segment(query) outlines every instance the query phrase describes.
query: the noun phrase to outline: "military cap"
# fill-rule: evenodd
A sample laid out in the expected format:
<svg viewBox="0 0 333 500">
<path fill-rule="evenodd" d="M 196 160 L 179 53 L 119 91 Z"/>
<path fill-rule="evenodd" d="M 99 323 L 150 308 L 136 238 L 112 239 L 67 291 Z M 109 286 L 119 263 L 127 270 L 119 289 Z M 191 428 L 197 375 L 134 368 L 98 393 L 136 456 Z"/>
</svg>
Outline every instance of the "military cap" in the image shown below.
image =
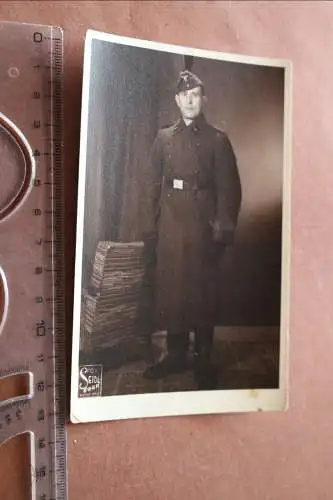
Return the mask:
<svg viewBox="0 0 333 500">
<path fill-rule="evenodd" d="M 179 77 L 177 84 L 177 93 L 181 91 L 188 90 L 190 90 L 197 87 L 201 87 L 204 88 L 204 84 L 203 83 L 196 75 L 191 72 L 187 70 L 185 70 L 180 72 Z"/>
</svg>

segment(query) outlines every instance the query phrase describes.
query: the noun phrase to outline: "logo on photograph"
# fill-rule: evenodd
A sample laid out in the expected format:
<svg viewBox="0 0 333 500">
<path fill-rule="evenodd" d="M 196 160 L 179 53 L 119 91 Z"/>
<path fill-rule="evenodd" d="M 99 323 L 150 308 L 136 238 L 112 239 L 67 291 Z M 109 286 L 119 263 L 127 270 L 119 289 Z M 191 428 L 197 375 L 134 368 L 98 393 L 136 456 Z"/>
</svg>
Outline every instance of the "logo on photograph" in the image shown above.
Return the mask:
<svg viewBox="0 0 333 500">
<path fill-rule="evenodd" d="M 78 393 L 79 397 L 92 397 L 101 396 L 102 392 L 102 372 L 103 368 L 102 365 L 84 365 L 79 368 L 79 386 Z"/>
</svg>

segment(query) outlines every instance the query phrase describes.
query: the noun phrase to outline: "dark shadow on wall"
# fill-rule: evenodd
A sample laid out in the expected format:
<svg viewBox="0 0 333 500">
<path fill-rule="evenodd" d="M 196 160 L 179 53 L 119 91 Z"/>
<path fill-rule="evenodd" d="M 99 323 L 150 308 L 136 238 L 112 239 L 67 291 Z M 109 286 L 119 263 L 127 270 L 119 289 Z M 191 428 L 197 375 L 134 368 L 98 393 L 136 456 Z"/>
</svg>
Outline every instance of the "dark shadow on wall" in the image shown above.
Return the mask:
<svg viewBox="0 0 333 500">
<path fill-rule="evenodd" d="M 280 204 L 265 209 L 264 213 L 259 213 L 240 222 L 234 247 L 227 252 L 220 266 L 219 307 L 218 317 L 220 325 L 249 326 L 275 326 L 280 324 L 281 266 L 282 222 L 282 208 Z"/>
<path fill-rule="evenodd" d="M 220 325 L 279 325 L 281 266 L 281 201 L 283 142 L 283 73 L 275 68 L 259 68 L 249 65 L 194 59 L 191 67 L 205 83 L 209 97 L 206 113 L 209 123 L 226 130 L 234 146 L 239 165 L 243 194 L 243 200 L 235 246 L 228 251 L 221 265 L 220 276 Z M 151 145 L 159 128 L 177 119 L 178 115 L 174 100 L 174 90 L 179 71 L 184 67 L 183 56 L 114 44 L 95 40 L 92 46 L 92 69 L 89 102 L 86 182 L 83 263 L 83 287 L 87 286 L 91 274 L 96 245 L 99 240 L 130 241 L 140 239 L 141 194 L 144 190 L 145 172 Z"/>
<path fill-rule="evenodd" d="M 174 83 L 176 76 L 183 64 L 183 57 L 165 53 L 160 54 L 150 50 L 111 44 L 95 40 L 92 45 L 92 64 L 89 105 L 85 208 L 85 220 L 83 266 L 83 286 L 87 285 L 91 273 L 95 249 L 98 240 L 133 241 L 141 238 L 139 214 L 141 210 L 141 202 L 140 197 L 144 189 L 145 175 L 151 146 L 159 127 L 160 111 L 160 97 L 170 86 L 170 79 Z"/>
</svg>

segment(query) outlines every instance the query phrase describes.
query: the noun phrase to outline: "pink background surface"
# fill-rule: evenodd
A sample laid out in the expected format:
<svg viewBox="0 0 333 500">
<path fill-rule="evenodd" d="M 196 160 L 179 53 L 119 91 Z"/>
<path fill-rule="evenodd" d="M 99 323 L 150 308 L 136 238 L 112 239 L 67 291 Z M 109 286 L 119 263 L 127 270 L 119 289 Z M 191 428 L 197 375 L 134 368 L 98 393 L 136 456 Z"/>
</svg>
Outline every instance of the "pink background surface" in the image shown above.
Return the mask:
<svg viewBox="0 0 333 500">
<path fill-rule="evenodd" d="M 332 424 L 333 396 L 332 384 L 333 322 L 333 239 L 330 220 L 333 208 L 332 185 L 333 181 L 331 128 L 333 121 L 332 91 L 333 85 L 333 4 L 328 2 L 50 2 L 0 2 L 1 19 L 62 25 L 65 37 L 66 153 L 68 300 L 68 338 L 70 331 L 79 135 L 81 81 L 84 35 L 88 28 L 124 35 L 209 49 L 292 59 L 294 67 L 293 122 L 292 257 L 290 407 L 288 413 L 168 418 L 68 426 L 69 495 L 70 499 L 172 500 L 185 497 L 189 500 L 205 499 L 258 500 L 330 500 L 333 496 L 333 428 Z"/>
</svg>

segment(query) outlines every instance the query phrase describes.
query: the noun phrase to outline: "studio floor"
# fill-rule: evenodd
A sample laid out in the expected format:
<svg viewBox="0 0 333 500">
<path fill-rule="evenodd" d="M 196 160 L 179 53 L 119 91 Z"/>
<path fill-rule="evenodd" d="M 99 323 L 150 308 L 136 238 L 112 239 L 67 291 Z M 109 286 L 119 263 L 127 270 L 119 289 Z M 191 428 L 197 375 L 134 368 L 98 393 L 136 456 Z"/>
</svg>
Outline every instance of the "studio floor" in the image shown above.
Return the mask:
<svg viewBox="0 0 333 500">
<path fill-rule="evenodd" d="M 279 342 L 276 334 L 278 330 L 270 327 L 250 328 L 236 328 L 220 329 L 215 336 L 214 348 L 212 358 L 218 374 L 218 389 L 245 389 L 274 388 L 278 386 L 279 360 Z M 123 364 L 123 365 L 115 369 L 104 369 L 103 382 L 103 396 L 114 395 L 196 390 L 196 386 L 192 370 L 190 369 L 180 374 L 171 375 L 157 381 L 147 380 L 142 375 L 148 364 L 141 360 Z M 153 343 L 157 355 L 164 355 L 166 342 L 165 333 L 162 332 L 153 336 Z"/>
</svg>

